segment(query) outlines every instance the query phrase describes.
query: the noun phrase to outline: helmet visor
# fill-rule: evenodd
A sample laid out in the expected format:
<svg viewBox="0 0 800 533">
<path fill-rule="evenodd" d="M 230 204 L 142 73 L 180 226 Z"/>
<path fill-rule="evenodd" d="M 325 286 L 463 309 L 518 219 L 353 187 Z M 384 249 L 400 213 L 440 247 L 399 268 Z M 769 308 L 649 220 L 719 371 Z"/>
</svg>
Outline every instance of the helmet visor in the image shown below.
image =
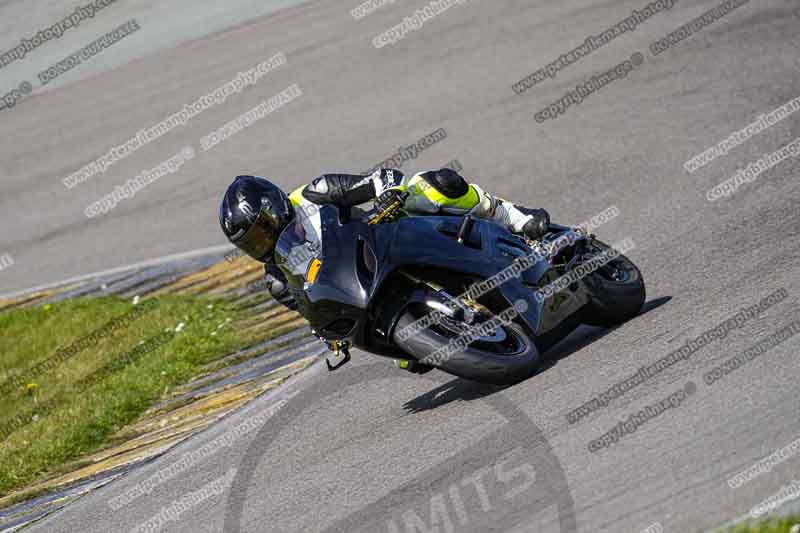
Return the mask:
<svg viewBox="0 0 800 533">
<path fill-rule="evenodd" d="M 265 261 L 273 252 L 280 230 L 278 223 L 272 215 L 265 210 L 261 210 L 257 219 L 243 235 L 237 239 L 232 241 L 234 245 L 258 261 Z"/>
</svg>

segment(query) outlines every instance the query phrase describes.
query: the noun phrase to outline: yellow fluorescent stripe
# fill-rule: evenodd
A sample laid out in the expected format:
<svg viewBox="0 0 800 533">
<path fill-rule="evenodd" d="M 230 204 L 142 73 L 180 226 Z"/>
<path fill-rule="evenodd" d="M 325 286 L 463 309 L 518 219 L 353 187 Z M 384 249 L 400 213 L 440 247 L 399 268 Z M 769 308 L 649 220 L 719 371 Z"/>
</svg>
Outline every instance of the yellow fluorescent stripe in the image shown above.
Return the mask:
<svg viewBox="0 0 800 533">
<path fill-rule="evenodd" d="M 458 200 L 459 204 L 455 207 L 459 207 L 467 209 L 471 209 L 477 205 L 480 201 L 480 197 L 478 193 L 474 187 L 471 184 L 467 193 Z"/>
<path fill-rule="evenodd" d="M 480 200 L 479 195 L 475 189 L 470 184 L 468 192 L 458 198 L 450 198 L 442 194 L 433 187 L 428 185 L 421 177 L 419 181 L 414 183 L 414 191 L 444 208 L 472 209 Z M 424 182 L 424 184 L 419 183 Z"/>
<path fill-rule="evenodd" d="M 290 201 L 292 205 L 296 207 L 302 204 L 303 200 L 302 192 L 305 186 L 302 186 L 292 192 L 289 196 Z"/>
<path fill-rule="evenodd" d="M 322 264 L 320 260 L 315 258 L 310 262 L 307 270 L 306 277 L 307 281 L 312 284 L 316 281 Z"/>
</svg>

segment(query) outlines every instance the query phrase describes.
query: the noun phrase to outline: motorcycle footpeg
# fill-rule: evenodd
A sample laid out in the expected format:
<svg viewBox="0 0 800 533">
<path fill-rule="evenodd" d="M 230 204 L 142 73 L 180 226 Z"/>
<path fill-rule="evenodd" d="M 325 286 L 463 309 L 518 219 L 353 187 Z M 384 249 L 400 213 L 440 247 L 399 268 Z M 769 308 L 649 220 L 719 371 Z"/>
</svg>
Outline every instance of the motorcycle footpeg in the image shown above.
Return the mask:
<svg viewBox="0 0 800 533">
<path fill-rule="evenodd" d="M 351 360 L 351 357 L 348 349 L 343 348 L 335 353 L 326 357 L 326 364 L 329 371 L 333 371 L 337 370 L 343 366 Z"/>
<path fill-rule="evenodd" d="M 414 360 L 400 359 L 395 361 L 395 365 L 399 368 L 406 371 L 417 374 L 424 374 L 434 369 L 431 366 L 422 364 Z"/>
</svg>

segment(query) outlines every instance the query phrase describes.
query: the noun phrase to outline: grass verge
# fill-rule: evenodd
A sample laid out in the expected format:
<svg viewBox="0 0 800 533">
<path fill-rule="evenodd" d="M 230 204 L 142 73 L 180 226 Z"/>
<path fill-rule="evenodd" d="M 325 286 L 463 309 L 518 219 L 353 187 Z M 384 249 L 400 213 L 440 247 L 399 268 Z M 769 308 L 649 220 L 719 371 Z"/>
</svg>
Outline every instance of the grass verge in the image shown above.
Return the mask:
<svg viewBox="0 0 800 533">
<path fill-rule="evenodd" d="M 133 305 L 132 301 L 111 297 L 71 299 L 61 303 L 0 313 L 0 439 L 0 497 L 42 478 L 59 473 L 69 462 L 112 444 L 114 434 L 135 420 L 165 394 L 202 373 L 205 365 L 259 340 L 255 332 L 243 335 L 237 324 L 248 318 L 248 313 L 220 300 L 187 296 L 166 296 Z"/>
<path fill-rule="evenodd" d="M 737 526 L 726 531 L 725 533 L 800 533 L 800 515 L 794 517 L 778 518 L 754 522 L 750 522 Z"/>
</svg>

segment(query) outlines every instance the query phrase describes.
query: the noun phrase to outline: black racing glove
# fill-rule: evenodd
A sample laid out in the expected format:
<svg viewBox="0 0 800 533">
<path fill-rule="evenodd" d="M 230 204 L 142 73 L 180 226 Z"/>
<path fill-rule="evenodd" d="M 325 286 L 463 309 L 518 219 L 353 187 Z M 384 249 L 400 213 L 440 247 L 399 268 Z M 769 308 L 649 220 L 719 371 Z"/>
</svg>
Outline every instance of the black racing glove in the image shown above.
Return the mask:
<svg viewBox="0 0 800 533">
<path fill-rule="evenodd" d="M 275 300 L 289 309 L 295 311 L 298 309 L 297 303 L 291 295 L 288 286 L 287 281 L 282 271 L 274 263 L 268 262 L 265 266 L 266 287 Z"/>
<path fill-rule="evenodd" d="M 374 206 L 376 213 L 380 214 L 396 204 L 401 208 L 404 206 L 405 202 L 408 197 L 408 193 L 405 192 L 398 188 L 390 188 L 382 193 L 379 197 L 374 200 Z"/>
</svg>

